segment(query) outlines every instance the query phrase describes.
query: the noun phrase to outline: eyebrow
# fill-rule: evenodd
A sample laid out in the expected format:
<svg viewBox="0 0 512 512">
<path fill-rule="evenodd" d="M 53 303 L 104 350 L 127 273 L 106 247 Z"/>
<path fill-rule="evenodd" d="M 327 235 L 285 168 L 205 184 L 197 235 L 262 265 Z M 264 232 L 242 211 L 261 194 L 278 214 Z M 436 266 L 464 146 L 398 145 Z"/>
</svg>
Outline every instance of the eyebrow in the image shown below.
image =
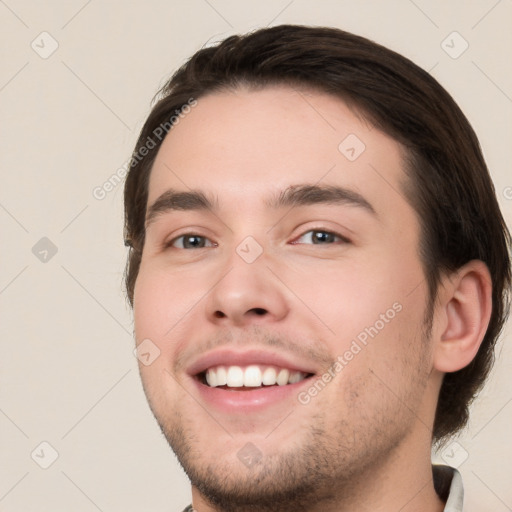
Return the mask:
<svg viewBox="0 0 512 512">
<path fill-rule="evenodd" d="M 344 187 L 328 185 L 316 185 L 300 184 L 287 187 L 277 196 L 265 201 L 266 206 L 272 209 L 289 208 L 318 204 L 326 204 L 347 205 L 361 208 L 377 217 L 375 209 L 362 195 L 355 191 Z M 159 215 L 177 210 L 188 211 L 203 211 L 207 210 L 214 211 L 218 209 L 218 203 L 216 199 L 210 198 L 203 192 L 198 190 L 180 191 L 169 189 L 158 197 L 147 210 L 145 223 L 147 228 Z"/>
<path fill-rule="evenodd" d="M 281 192 L 278 197 L 266 202 L 267 206 L 273 209 L 288 207 L 291 208 L 308 205 L 319 204 L 339 204 L 353 206 L 361 208 L 376 216 L 376 212 L 372 205 L 362 195 L 355 191 L 341 186 L 323 185 L 306 185 L 294 185 L 289 187 Z"/>
<path fill-rule="evenodd" d="M 180 210 L 189 211 L 212 210 L 216 210 L 216 201 L 209 198 L 201 191 L 193 190 L 188 192 L 169 189 L 158 197 L 152 205 L 147 210 L 145 223 L 147 228 L 159 215 L 173 211 Z"/>
</svg>

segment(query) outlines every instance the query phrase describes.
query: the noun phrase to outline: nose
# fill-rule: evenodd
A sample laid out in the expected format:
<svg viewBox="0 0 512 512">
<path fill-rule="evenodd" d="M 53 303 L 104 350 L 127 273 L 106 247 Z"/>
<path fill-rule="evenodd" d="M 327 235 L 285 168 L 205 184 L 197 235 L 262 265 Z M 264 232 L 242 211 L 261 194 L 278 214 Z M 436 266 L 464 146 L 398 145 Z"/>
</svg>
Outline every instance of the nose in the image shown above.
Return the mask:
<svg viewBox="0 0 512 512">
<path fill-rule="evenodd" d="M 247 263 L 235 252 L 229 262 L 224 268 L 224 272 L 212 289 L 207 299 L 207 314 L 210 321 L 223 326 L 236 326 L 240 327 L 282 320 L 289 313 L 289 305 L 285 286 L 267 266 L 266 258 L 262 255 L 255 262 Z"/>
</svg>

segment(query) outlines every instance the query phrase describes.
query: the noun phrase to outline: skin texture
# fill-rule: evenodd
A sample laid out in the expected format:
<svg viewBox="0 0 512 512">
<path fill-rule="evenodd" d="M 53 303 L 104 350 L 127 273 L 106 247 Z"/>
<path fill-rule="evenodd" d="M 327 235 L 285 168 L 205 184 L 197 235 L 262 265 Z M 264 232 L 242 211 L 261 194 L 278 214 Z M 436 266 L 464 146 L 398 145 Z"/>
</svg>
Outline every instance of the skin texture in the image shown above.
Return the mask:
<svg viewBox="0 0 512 512">
<path fill-rule="evenodd" d="M 485 267 L 477 262 L 444 280 L 437 303 L 430 338 L 426 334 L 424 318 L 429 296 L 418 251 L 420 229 L 417 215 L 402 193 L 402 150 L 398 143 L 370 125 L 337 98 L 316 92 L 273 87 L 257 91 L 243 89 L 206 96 L 167 136 L 157 156 L 150 181 L 148 207 L 167 190 L 183 191 L 202 190 L 214 203 L 215 209 L 166 211 L 156 215 L 149 224 L 134 299 L 136 343 L 149 339 L 160 349 L 160 356 L 148 366 L 139 365 L 144 388 L 156 419 L 191 480 L 194 506 L 197 511 L 317 511 L 435 511 L 444 509 L 433 488 L 430 462 L 431 432 L 442 373 L 464 367 L 476 353 L 488 320 L 490 287 Z M 285 399 L 254 411 L 249 407 L 242 412 L 220 409 L 205 400 L 187 369 L 202 355 L 219 349 L 244 350 L 255 349 L 281 355 L 314 370 L 315 375 Z M 338 185 L 362 195 L 375 211 L 352 204 L 317 204 L 272 209 L 266 202 L 292 185 Z M 304 404 L 297 399 L 348 350 L 359 334 L 384 316 L 388 320 L 319 393 Z M 352 162 L 337 147 L 351 133 L 364 142 L 365 150 Z M 253 263 L 246 263 L 236 248 L 250 235 L 264 251 Z M 256 448 L 257 462 L 247 468 L 238 455 L 248 442 Z M 184 234 L 200 235 L 203 248 L 182 248 Z M 323 243 L 313 243 L 312 230 L 339 234 Z M 396 311 L 391 320 L 386 314 L 394 305 Z"/>
</svg>

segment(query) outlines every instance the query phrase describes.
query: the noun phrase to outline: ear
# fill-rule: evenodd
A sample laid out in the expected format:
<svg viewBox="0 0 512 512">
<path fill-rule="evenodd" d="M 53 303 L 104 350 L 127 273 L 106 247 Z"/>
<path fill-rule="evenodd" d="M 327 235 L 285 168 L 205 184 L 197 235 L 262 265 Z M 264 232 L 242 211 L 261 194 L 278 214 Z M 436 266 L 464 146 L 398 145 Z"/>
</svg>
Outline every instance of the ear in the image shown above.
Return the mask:
<svg viewBox="0 0 512 512">
<path fill-rule="evenodd" d="M 438 370 L 445 373 L 458 371 L 468 365 L 476 355 L 485 335 L 490 319 L 492 308 L 492 282 L 488 268 L 482 261 L 472 260 L 445 279 L 444 285 L 439 288 L 435 319 L 438 323 L 434 332 L 438 333 L 435 340 L 434 353 L 434 367 Z"/>
</svg>

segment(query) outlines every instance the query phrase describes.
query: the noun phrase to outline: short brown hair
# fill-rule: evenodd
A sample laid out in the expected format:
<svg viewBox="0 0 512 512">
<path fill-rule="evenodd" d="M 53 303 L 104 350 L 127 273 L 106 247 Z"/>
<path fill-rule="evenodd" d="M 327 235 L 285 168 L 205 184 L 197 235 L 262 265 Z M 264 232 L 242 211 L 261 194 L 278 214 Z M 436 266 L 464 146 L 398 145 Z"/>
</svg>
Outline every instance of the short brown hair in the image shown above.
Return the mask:
<svg viewBox="0 0 512 512">
<path fill-rule="evenodd" d="M 420 254 L 430 294 L 429 313 L 431 315 L 441 275 L 459 268 L 470 260 L 477 259 L 486 263 L 491 275 L 493 308 L 490 322 L 479 352 L 471 363 L 462 370 L 445 375 L 440 393 L 433 430 L 433 440 L 439 441 L 457 432 L 467 423 L 470 404 L 483 384 L 492 366 L 495 344 L 507 318 L 511 277 L 509 248 L 510 236 L 500 210 L 492 183 L 475 134 L 466 118 L 449 94 L 426 72 L 404 57 L 367 39 L 334 28 L 282 25 L 239 36 L 233 36 L 214 46 L 199 50 L 166 83 L 140 134 L 125 185 L 125 239 L 130 247 L 126 273 L 127 294 L 131 305 L 144 244 L 149 175 L 161 141 L 144 158 L 140 158 L 140 150 L 154 134 L 158 127 L 162 126 L 192 98 L 197 99 L 206 94 L 242 86 L 258 88 L 279 84 L 320 90 L 342 99 L 380 129 L 401 143 L 406 150 L 405 169 L 408 179 L 403 185 L 405 195 L 416 211 L 421 222 Z"/>
</svg>

